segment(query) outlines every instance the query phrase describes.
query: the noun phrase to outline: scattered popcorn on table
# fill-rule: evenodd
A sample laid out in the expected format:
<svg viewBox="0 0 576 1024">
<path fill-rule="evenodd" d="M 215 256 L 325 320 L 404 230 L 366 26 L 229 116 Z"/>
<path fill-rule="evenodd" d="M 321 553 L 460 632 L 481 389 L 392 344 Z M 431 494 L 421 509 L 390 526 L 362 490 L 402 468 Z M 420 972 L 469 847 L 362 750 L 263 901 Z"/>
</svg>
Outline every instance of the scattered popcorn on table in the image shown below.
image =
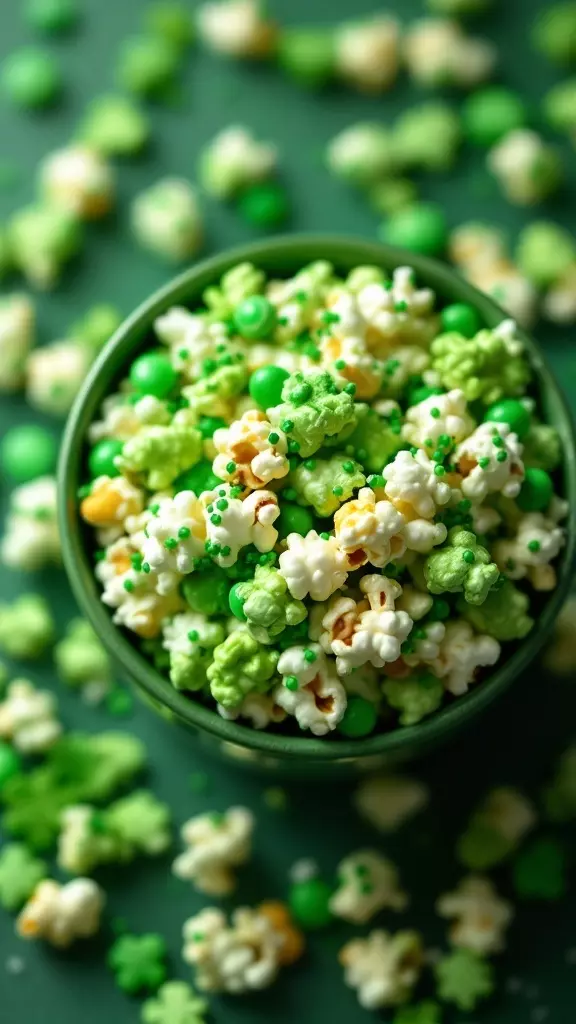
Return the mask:
<svg viewBox="0 0 576 1024">
<path fill-rule="evenodd" d="M 40 593 L 21 594 L 12 604 L 0 604 L 0 651 L 10 657 L 22 660 L 33 660 L 41 657 L 54 641 L 55 633 L 55 624 L 48 604 Z"/>
<path fill-rule="evenodd" d="M 171 262 L 182 262 L 195 255 L 202 245 L 203 237 L 203 228 L 195 189 L 184 179 L 165 177 L 141 193 L 131 203 L 131 226 L 136 240 L 144 248 Z"/>
<path fill-rule="evenodd" d="M 80 225 L 75 215 L 57 205 L 45 203 L 39 203 L 17 211 L 12 217 L 9 223 L 9 241 L 16 266 L 31 285 L 41 290 L 50 290 L 57 284 L 64 266 L 81 249 L 82 237 Z"/>
<path fill-rule="evenodd" d="M 56 716 L 56 702 L 52 693 L 36 689 L 32 683 L 24 679 L 15 679 L 9 684 L 0 704 L 0 737 L 11 741 L 15 748 L 23 754 L 34 754 L 43 752 L 52 746 L 60 738 L 62 727 Z"/>
<path fill-rule="evenodd" d="M 365 924 L 384 908 L 401 911 L 406 908 L 408 901 L 406 894 L 400 889 L 397 869 L 392 863 L 374 850 L 362 850 L 345 857 L 337 867 L 338 886 L 330 901 L 330 909 L 335 916 L 356 924 Z"/>
<path fill-rule="evenodd" d="M 408 1001 L 418 981 L 423 962 L 423 951 L 419 933 L 412 931 L 399 931 L 392 935 L 382 930 L 374 930 L 365 938 L 352 939 L 340 950 L 339 959 L 344 968 L 344 980 L 347 985 L 357 990 L 358 1001 L 363 1008 L 371 1010 L 400 1005 Z"/>
<path fill-rule="evenodd" d="M 35 409 L 59 417 L 66 417 L 93 361 L 93 355 L 88 348 L 73 339 L 55 342 L 33 350 L 26 363 L 26 395 L 28 403 Z"/>
<path fill-rule="evenodd" d="M 114 94 L 104 94 L 97 97 L 90 102 L 83 120 L 80 125 L 79 136 L 80 141 L 105 157 L 128 157 L 140 153 L 148 143 L 150 132 L 150 125 L 147 117 L 139 107 L 126 97 Z"/>
<path fill-rule="evenodd" d="M 9 392 L 19 390 L 25 382 L 26 364 L 29 351 L 35 341 L 35 311 L 32 302 L 26 294 L 16 293 L 0 298 L 0 392 Z"/>
<path fill-rule="evenodd" d="M 114 177 L 110 165 L 96 152 L 82 145 L 72 145 L 48 155 L 40 165 L 40 186 L 43 197 L 46 201 L 83 220 L 97 220 L 105 216 L 114 204 Z"/>
<path fill-rule="evenodd" d="M 353 797 L 354 805 L 359 814 L 378 830 L 384 833 L 397 831 L 403 824 L 427 805 L 429 798 L 429 792 L 424 784 L 410 778 L 401 776 L 375 776 L 361 781 Z"/>
<path fill-rule="evenodd" d="M 440 100 L 430 100 L 424 103 L 403 110 L 394 122 L 392 139 L 397 161 L 403 170 L 419 170 L 430 172 L 441 172 L 451 169 L 455 162 L 462 139 L 462 132 L 459 118 L 450 105 Z"/>
<path fill-rule="evenodd" d="M 6 566 L 27 571 L 35 571 L 46 565 L 59 564 L 61 551 L 57 522 L 56 505 L 56 482 L 53 477 L 45 476 L 14 489 L 11 494 L 4 532 L 0 548 L 0 558 Z"/>
<path fill-rule="evenodd" d="M 488 168 L 497 180 L 507 199 L 515 205 L 526 206 L 538 204 L 558 189 L 563 176 L 563 169 L 560 157 L 555 148 L 543 140 L 537 133 L 530 129 L 520 128 L 509 133 L 489 152 L 487 160 Z"/>
<path fill-rule="evenodd" d="M 267 19 L 265 5 L 259 0 L 211 0 L 200 5 L 196 13 L 196 23 L 202 41 L 214 52 L 228 56 L 239 58 L 265 58 L 271 54 L 275 42 L 276 30 L 272 22 Z"/>
<path fill-rule="evenodd" d="M 187 849 L 174 860 L 172 870 L 177 877 L 191 881 L 197 890 L 212 896 L 222 896 L 232 893 L 236 884 L 233 869 L 246 863 L 251 857 L 251 844 L 254 821 L 252 813 L 243 807 L 232 807 L 222 814 L 214 812 L 200 815 L 187 821 L 180 831 Z"/>
<path fill-rule="evenodd" d="M 377 182 L 395 168 L 395 156 L 389 129 L 377 123 L 359 122 L 342 131 L 331 140 L 327 148 L 326 161 L 329 171 L 337 177 L 361 187 L 367 187 Z"/>
<path fill-rule="evenodd" d="M 108 863 L 121 864 L 130 862 L 140 855 L 152 857 L 163 854 L 172 842 L 169 808 L 146 790 L 137 790 L 119 799 L 102 810 L 88 804 L 70 805 L 65 808 L 61 817 L 58 845 L 58 863 L 61 868 L 71 873 L 81 875 L 91 874 L 97 866 Z"/>
<path fill-rule="evenodd" d="M 85 619 L 73 619 L 68 623 L 65 635 L 54 647 L 54 660 L 59 679 L 74 689 L 80 689 L 86 702 L 90 704 L 100 703 L 111 689 L 113 679 L 112 666 L 108 655 L 91 626 Z"/>
<path fill-rule="evenodd" d="M 436 902 L 436 911 L 442 917 L 455 920 L 448 935 L 453 946 L 468 949 L 481 956 L 486 956 L 501 952 L 505 947 L 505 932 L 513 919 L 513 910 L 510 904 L 499 897 L 490 881 L 484 878 L 471 876 L 460 882 L 459 887 L 453 892 L 442 895 Z"/>
<path fill-rule="evenodd" d="M 471 950 L 460 948 L 438 960 L 434 968 L 437 985 L 437 994 L 442 1001 L 456 1005 L 461 1011 L 473 1011 L 480 1001 L 490 996 L 494 990 L 494 973 L 491 964 Z"/>
<path fill-rule="evenodd" d="M 43 939 L 58 948 L 66 948 L 78 939 L 91 937 L 99 931 L 101 916 L 105 901 L 104 892 L 95 881 L 85 878 L 77 878 L 63 885 L 49 879 L 40 882 L 18 917 L 16 927 L 19 935 L 26 939 Z"/>
<path fill-rule="evenodd" d="M 458 23 L 440 18 L 426 18 L 414 22 L 410 25 L 404 41 L 404 56 L 409 74 L 417 84 L 431 88 L 454 85 L 465 89 L 474 87 L 491 76 L 496 62 L 496 51 L 489 41 L 467 36 Z"/>
<path fill-rule="evenodd" d="M 201 155 L 199 170 L 200 181 L 205 191 L 216 198 L 228 200 L 249 186 L 269 177 L 274 173 L 277 162 L 276 146 L 256 141 L 249 129 L 239 125 L 233 125 L 223 130 L 206 146 Z"/>
<path fill-rule="evenodd" d="M 535 825 L 537 821 L 536 810 L 523 794 L 513 788 L 499 787 L 490 791 L 471 817 L 466 830 L 459 839 L 457 849 L 458 859 L 470 869 L 483 871 L 492 867 L 507 857 L 519 847 L 522 841 Z"/>
<path fill-rule="evenodd" d="M 336 28 L 334 43 L 336 75 L 363 93 L 376 94 L 386 91 L 396 82 L 400 64 L 400 29 L 396 19 L 385 14 L 378 14 L 355 22 L 345 22 Z"/>
<path fill-rule="evenodd" d="M 47 864 L 32 854 L 24 844 L 18 843 L 7 843 L 0 846 L 0 905 L 4 909 L 10 911 L 19 910 L 28 899 L 36 887 L 47 876 Z"/>
</svg>

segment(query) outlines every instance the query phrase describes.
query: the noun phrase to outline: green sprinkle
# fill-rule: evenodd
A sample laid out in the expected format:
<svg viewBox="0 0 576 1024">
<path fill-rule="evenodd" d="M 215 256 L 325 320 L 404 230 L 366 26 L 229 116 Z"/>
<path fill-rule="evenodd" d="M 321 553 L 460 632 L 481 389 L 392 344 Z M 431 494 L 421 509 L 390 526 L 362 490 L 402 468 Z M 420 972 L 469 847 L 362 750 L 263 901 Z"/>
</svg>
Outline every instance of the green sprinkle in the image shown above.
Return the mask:
<svg viewBox="0 0 576 1024">
<path fill-rule="evenodd" d="M 210 521 L 213 525 L 218 526 L 220 525 L 222 521 L 222 517 L 218 514 L 214 514 L 210 516 Z"/>
<path fill-rule="evenodd" d="M 295 691 L 299 689 L 299 685 L 298 680 L 296 676 L 291 675 L 284 678 L 284 683 L 285 687 L 291 691 Z"/>
<path fill-rule="evenodd" d="M 193 629 L 187 633 L 188 638 L 192 643 L 197 642 L 199 638 L 199 634 L 197 630 Z"/>
<path fill-rule="evenodd" d="M 292 431 L 294 427 L 294 421 L 287 419 L 282 422 L 281 427 L 284 433 L 288 433 Z"/>
<path fill-rule="evenodd" d="M 485 470 L 489 467 L 490 463 L 490 458 L 488 457 L 483 457 L 478 460 L 478 464 L 481 469 Z"/>
<path fill-rule="evenodd" d="M 167 538 L 164 543 L 164 545 L 168 550 L 172 550 L 176 548 L 178 543 L 176 539 L 174 538 Z"/>
<path fill-rule="evenodd" d="M 475 561 L 475 556 L 474 552 L 470 549 L 465 549 L 462 554 L 462 557 L 465 562 L 472 565 Z"/>
<path fill-rule="evenodd" d="M 439 409 L 437 407 L 433 407 L 430 411 L 430 415 L 435 419 L 439 418 L 441 414 Z"/>
<path fill-rule="evenodd" d="M 230 554 L 231 550 L 230 546 L 227 545 L 221 548 L 221 553 L 223 556 L 227 556 Z"/>
<path fill-rule="evenodd" d="M 185 526 L 181 526 L 178 531 L 178 537 L 183 540 L 188 539 L 191 534 L 191 529 Z"/>
<path fill-rule="evenodd" d="M 297 497 L 297 492 L 292 488 L 286 488 L 283 493 L 284 497 L 289 501 L 294 501 Z"/>
<path fill-rule="evenodd" d="M 441 465 L 436 465 L 434 468 L 434 472 L 436 476 L 443 476 L 446 472 L 445 468 Z"/>
<path fill-rule="evenodd" d="M 229 504 L 226 498 L 220 498 L 216 503 L 216 507 L 221 511 L 225 511 L 229 506 Z"/>
<path fill-rule="evenodd" d="M 143 562 L 142 565 L 142 571 L 147 574 L 151 572 L 151 568 L 148 562 Z"/>
<path fill-rule="evenodd" d="M 367 482 L 373 489 L 379 488 L 383 488 L 385 486 L 386 482 L 384 478 L 381 474 L 374 474 L 369 476 Z"/>
<path fill-rule="evenodd" d="M 347 364 L 346 364 L 345 360 L 341 359 L 338 359 L 335 363 L 334 365 L 337 370 L 343 370 L 345 369 Z"/>
<path fill-rule="evenodd" d="M 339 497 L 343 495 L 343 489 L 342 487 L 337 485 L 332 488 L 332 494 L 335 496 Z"/>
<path fill-rule="evenodd" d="M 527 543 L 527 548 L 531 553 L 536 553 L 540 551 L 541 545 L 539 541 L 535 539 L 532 540 Z"/>
<path fill-rule="evenodd" d="M 319 537 L 324 540 L 327 541 L 330 539 L 330 534 L 326 532 L 323 532 L 319 534 Z"/>
<path fill-rule="evenodd" d="M 160 507 L 159 503 L 153 503 L 149 508 L 150 512 L 155 516 L 157 515 L 160 509 Z"/>
<path fill-rule="evenodd" d="M 503 462 L 507 460 L 508 456 L 507 452 L 504 450 L 499 450 L 496 456 L 496 460 L 499 462 Z"/>
<path fill-rule="evenodd" d="M 351 474 L 354 473 L 355 469 L 354 463 L 351 461 L 347 461 L 342 464 L 342 466 L 343 470 L 347 473 Z"/>
<path fill-rule="evenodd" d="M 306 459 L 303 464 L 306 469 L 310 471 L 313 471 L 316 467 L 317 463 L 315 459 Z"/>
<path fill-rule="evenodd" d="M 504 444 L 504 440 L 500 435 L 496 435 L 492 438 L 492 442 L 494 446 L 501 448 Z"/>
<path fill-rule="evenodd" d="M 291 439 L 288 443 L 288 451 L 293 454 L 299 452 L 300 446 L 299 442 Z"/>
<path fill-rule="evenodd" d="M 304 649 L 304 658 L 307 663 L 312 663 L 317 660 L 317 656 L 315 652 L 310 649 Z"/>
<path fill-rule="evenodd" d="M 271 432 L 268 436 L 268 442 L 273 445 L 277 444 L 280 438 L 279 439 L 279 434 L 275 432 Z"/>
<path fill-rule="evenodd" d="M 135 587 L 134 583 L 130 580 L 129 579 L 124 581 L 123 586 L 125 590 L 129 593 L 133 592 L 135 588 Z"/>
<path fill-rule="evenodd" d="M 232 461 L 231 461 L 226 465 L 226 469 L 227 473 L 232 474 L 236 471 L 236 463 Z"/>
<path fill-rule="evenodd" d="M 356 394 L 357 387 L 355 383 L 349 382 L 344 386 L 343 391 L 348 394 L 352 396 Z"/>
</svg>

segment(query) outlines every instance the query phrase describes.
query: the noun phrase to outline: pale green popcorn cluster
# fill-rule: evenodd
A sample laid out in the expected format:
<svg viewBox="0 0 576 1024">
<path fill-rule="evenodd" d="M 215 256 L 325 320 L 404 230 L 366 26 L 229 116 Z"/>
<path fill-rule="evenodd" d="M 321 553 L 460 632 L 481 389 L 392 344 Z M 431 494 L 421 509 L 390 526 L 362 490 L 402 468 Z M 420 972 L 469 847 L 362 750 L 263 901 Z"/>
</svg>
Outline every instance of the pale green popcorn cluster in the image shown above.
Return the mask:
<svg viewBox="0 0 576 1024">
<path fill-rule="evenodd" d="M 179 474 L 195 465 L 200 460 L 202 453 L 202 437 L 195 427 L 172 425 L 166 426 L 151 426 L 145 428 L 126 442 L 121 455 L 119 468 L 128 474 L 141 478 L 146 486 L 152 491 L 161 490 L 171 484 Z"/>
<path fill-rule="evenodd" d="M 474 338 L 468 338 L 456 333 L 443 334 L 436 338 L 431 344 L 432 367 L 439 377 L 443 386 L 448 389 L 461 388 L 469 402 L 481 400 L 488 406 L 503 396 L 517 396 L 524 392 L 530 379 L 530 369 L 523 352 L 511 350 L 506 338 L 500 330 L 481 330 Z"/>
<path fill-rule="evenodd" d="M 242 612 L 250 632 L 260 643 L 269 644 L 288 627 L 299 625 L 307 616 L 307 609 L 303 603 L 291 597 L 285 580 L 275 567 L 257 565 L 253 579 L 237 585 L 236 595 L 242 604 Z"/>
<path fill-rule="evenodd" d="M 264 646 L 246 631 L 236 630 L 228 636 L 224 642 L 216 647 L 213 653 L 213 661 L 207 672 L 211 693 L 215 700 L 225 708 L 235 708 L 249 692 L 265 693 L 273 684 L 278 655 L 277 651 Z"/>
<path fill-rule="evenodd" d="M 282 390 L 282 402 L 269 411 L 272 423 L 281 427 L 299 445 L 298 452 L 304 459 L 313 455 L 324 442 L 331 437 L 340 433 L 346 426 L 355 422 L 355 413 L 353 397 L 354 391 L 339 391 L 332 376 L 328 373 L 319 371 L 305 375 L 297 371 L 286 382 Z"/>
<path fill-rule="evenodd" d="M 290 475 L 288 483 L 296 490 L 298 503 L 311 506 L 322 519 L 331 515 L 360 488 L 364 485 L 366 479 L 360 464 L 340 453 L 331 456 L 327 459 L 311 458 L 304 461 Z"/>
<path fill-rule="evenodd" d="M 55 624 L 48 603 L 39 593 L 22 594 L 11 604 L 0 605 L 0 651 L 8 656 L 24 660 L 32 660 L 40 657 L 53 642 L 55 634 Z"/>
</svg>

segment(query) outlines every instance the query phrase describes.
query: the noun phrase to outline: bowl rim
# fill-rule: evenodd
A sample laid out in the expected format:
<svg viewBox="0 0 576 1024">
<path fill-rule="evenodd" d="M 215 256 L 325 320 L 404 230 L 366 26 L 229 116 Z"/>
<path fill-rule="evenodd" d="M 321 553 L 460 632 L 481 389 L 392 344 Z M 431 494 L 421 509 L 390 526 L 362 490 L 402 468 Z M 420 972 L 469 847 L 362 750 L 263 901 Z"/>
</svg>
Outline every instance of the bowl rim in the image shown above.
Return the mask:
<svg viewBox="0 0 576 1024">
<path fill-rule="evenodd" d="M 77 395 L 65 428 L 58 465 L 58 516 L 64 563 L 77 602 L 117 665 L 153 699 L 191 726 L 225 743 L 270 756 L 319 762 L 355 760 L 385 755 L 393 757 L 411 746 L 427 748 L 459 729 L 487 707 L 529 664 L 545 641 L 572 581 L 576 549 L 576 442 L 571 410 L 537 344 L 523 329 L 517 328 L 547 404 L 557 406 L 556 425 L 562 439 L 564 491 L 570 506 L 566 520 L 566 541 L 559 564 L 558 585 L 549 595 L 534 628 L 502 664 L 478 686 L 422 722 L 356 740 L 295 737 L 253 728 L 225 719 L 211 709 L 175 690 L 115 624 L 103 602 L 82 537 L 83 527 L 76 507 L 87 429 L 118 373 L 119 365 L 110 358 L 122 351 L 121 363 L 127 363 L 151 329 L 154 318 L 175 303 L 199 300 L 203 289 L 235 264 L 249 260 L 271 273 L 283 267 L 287 273 L 312 260 L 324 259 L 348 269 L 354 265 L 378 264 L 388 271 L 397 266 L 412 266 L 421 285 L 431 287 L 444 301 L 469 303 L 475 307 L 489 328 L 510 317 L 492 300 L 463 279 L 450 266 L 421 255 L 351 235 L 299 234 L 281 236 L 234 247 L 194 264 L 151 295 L 126 318 L 97 357 Z"/>
</svg>

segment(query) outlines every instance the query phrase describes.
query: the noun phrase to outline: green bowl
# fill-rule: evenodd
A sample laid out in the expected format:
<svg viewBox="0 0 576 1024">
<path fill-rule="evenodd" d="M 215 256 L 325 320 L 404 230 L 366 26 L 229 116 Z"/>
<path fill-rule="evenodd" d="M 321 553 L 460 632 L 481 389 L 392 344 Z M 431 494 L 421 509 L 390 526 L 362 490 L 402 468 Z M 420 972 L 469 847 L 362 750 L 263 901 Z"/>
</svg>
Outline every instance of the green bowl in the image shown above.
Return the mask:
<svg viewBox="0 0 576 1024">
<path fill-rule="evenodd" d="M 302 236 L 276 238 L 234 249 L 191 267 L 147 300 L 124 322 L 96 360 L 75 402 L 66 427 L 59 465 L 59 517 L 65 566 L 78 603 L 120 669 L 163 716 L 187 726 L 206 749 L 260 768 L 318 777 L 363 772 L 416 757 L 453 738 L 461 728 L 475 720 L 532 662 L 548 634 L 571 585 L 576 537 L 576 465 L 573 426 L 567 405 L 536 343 L 520 331 L 533 368 L 545 416 L 559 430 L 564 450 L 563 491 L 570 504 L 566 543 L 558 568 L 558 586 L 545 601 L 535 629 L 482 684 L 420 724 L 359 740 L 324 740 L 262 732 L 221 718 L 218 713 L 178 693 L 141 654 L 126 633 L 116 627 L 101 600 L 89 555 L 90 540 L 77 511 L 77 492 L 84 479 L 86 433 L 104 397 L 111 392 L 131 360 L 149 337 L 154 319 L 174 304 L 198 304 L 203 290 L 237 262 L 250 260 L 271 275 L 290 275 L 304 264 L 320 258 L 330 260 L 343 274 L 359 264 L 376 264 L 389 271 L 400 265 L 413 265 L 420 283 L 432 287 L 442 300 L 473 304 L 488 327 L 494 327 L 506 317 L 501 308 L 443 265 L 412 253 L 345 236 Z"/>
</svg>

